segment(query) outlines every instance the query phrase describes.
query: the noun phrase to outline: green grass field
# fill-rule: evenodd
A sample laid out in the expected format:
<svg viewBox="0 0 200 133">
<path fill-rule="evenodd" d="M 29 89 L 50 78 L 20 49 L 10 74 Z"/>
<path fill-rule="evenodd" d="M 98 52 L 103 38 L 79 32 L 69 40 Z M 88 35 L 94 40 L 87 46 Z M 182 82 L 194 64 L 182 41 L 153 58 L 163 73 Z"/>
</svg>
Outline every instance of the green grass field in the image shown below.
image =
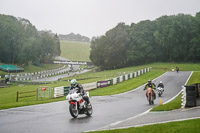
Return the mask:
<svg viewBox="0 0 200 133">
<path fill-rule="evenodd" d="M 60 41 L 61 45 L 61 56 L 67 59 L 74 61 L 90 61 L 89 57 L 90 53 L 90 43 L 82 42 L 65 41 L 62 40 Z"/>
</svg>

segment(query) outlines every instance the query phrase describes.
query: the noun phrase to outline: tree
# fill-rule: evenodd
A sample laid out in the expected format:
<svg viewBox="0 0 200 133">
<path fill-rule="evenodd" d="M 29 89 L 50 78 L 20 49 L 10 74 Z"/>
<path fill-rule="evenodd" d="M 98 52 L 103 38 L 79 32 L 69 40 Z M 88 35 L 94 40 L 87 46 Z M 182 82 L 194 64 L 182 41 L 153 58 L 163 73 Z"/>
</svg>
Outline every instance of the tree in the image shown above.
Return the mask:
<svg viewBox="0 0 200 133">
<path fill-rule="evenodd" d="M 191 44 L 190 49 L 189 47 L 188 57 L 190 61 L 199 62 L 200 60 L 200 12 L 196 13 L 196 14 L 192 22 L 192 28 L 191 30 L 192 38 L 190 42 Z"/>
<path fill-rule="evenodd" d="M 31 21 L 21 18 L 16 18 L 12 16 L 2 15 L 0 14 L 0 45 L 0 60 L 4 63 L 8 63 L 19 64 L 19 65 L 23 64 L 27 65 L 31 63 L 39 65 L 40 64 L 40 60 L 49 60 L 54 58 L 55 56 L 60 55 L 60 43 L 58 37 L 59 36 L 54 36 L 54 34 L 47 32 L 38 32 L 36 28 L 29 22 Z"/>
<path fill-rule="evenodd" d="M 148 20 L 144 21 L 142 21 L 137 24 L 132 24 L 131 27 L 130 36 L 131 42 L 128 49 L 127 50 L 127 55 L 129 63 L 130 64 L 134 65 L 139 64 L 148 63 L 154 61 L 156 57 L 156 53 L 155 52 L 156 48 L 155 44 L 154 33 L 156 26 L 155 28 L 155 23 Z"/>
<path fill-rule="evenodd" d="M 154 35 L 158 44 L 159 45 L 166 49 L 168 56 L 168 60 L 171 61 L 177 61 L 186 60 L 185 56 L 189 47 L 189 43 L 191 38 L 190 31 L 192 17 L 193 16 L 189 15 L 178 14 L 177 16 L 173 15 L 174 16 L 164 16 L 156 20 L 157 22 L 157 28 Z"/>
</svg>

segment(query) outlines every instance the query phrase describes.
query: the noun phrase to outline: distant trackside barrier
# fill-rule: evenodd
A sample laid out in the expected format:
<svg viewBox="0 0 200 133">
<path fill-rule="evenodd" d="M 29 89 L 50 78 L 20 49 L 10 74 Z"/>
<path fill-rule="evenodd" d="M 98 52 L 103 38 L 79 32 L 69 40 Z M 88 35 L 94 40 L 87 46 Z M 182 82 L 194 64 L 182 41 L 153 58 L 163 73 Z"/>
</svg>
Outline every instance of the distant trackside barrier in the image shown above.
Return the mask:
<svg viewBox="0 0 200 133">
<path fill-rule="evenodd" d="M 112 79 L 105 80 L 101 81 L 94 82 L 92 83 L 82 84 L 84 90 L 88 91 L 91 90 L 99 88 L 102 88 L 107 86 L 114 85 L 121 82 L 128 80 L 132 78 L 135 78 L 139 76 L 148 72 L 150 72 L 150 68 L 143 68 L 145 69 L 138 70 L 138 71 L 127 74 L 121 75 Z M 69 90 L 69 86 L 63 87 L 65 86 L 60 86 L 62 87 L 55 87 L 54 90 L 54 96 L 55 98 L 59 97 L 66 96 Z"/>
</svg>

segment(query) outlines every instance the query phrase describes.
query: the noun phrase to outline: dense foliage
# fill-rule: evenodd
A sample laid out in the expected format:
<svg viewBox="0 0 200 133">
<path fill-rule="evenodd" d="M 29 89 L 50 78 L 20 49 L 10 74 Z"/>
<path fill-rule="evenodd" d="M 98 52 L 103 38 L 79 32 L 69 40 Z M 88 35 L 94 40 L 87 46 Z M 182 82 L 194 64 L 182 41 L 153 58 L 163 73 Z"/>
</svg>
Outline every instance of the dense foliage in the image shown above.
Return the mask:
<svg viewBox="0 0 200 133">
<path fill-rule="evenodd" d="M 130 26 L 123 23 L 119 23 L 116 27 L 110 30 L 104 35 L 96 38 L 92 38 L 91 45 L 90 60 L 96 65 L 104 69 L 110 69 L 123 67 L 132 65 L 136 65 L 160 61 L 165 62 L 199 62 L 200 60 L 200 12 L 194 16 L 181 14 L 169 16 L 163 16 L 153 21 L 148 20 L 140 22 L 136 24 L 132 23 Z"/>
<path fill-rule="evenodd" d="M 70 33 L 70 34 L 65 35 L 59 34 L 59 38 L 62 40 L 75 41 L 86 42 L 90 42 L 90 38 L 89 38 L 85 36 L 83 36 L 79 34 Z"/>
<path fill-rule="evenodd" d="M 39 65 L 43 62 L 46 62 L 54 58 L 55 56 L 60 55 L 61 51 L 60 50 L 60 42 L 58 36 L 56 35 L 49 34 L 48 32 L 42 31 L 37 31 L 37 30 L 28 20 L 20 18 L 16 18 L 12 16 L 2 15 L 0 13 L 0 62 L 5 63 L 9 63 L 23 65 L 27 65 L 30 63 Z"/>
</svg>

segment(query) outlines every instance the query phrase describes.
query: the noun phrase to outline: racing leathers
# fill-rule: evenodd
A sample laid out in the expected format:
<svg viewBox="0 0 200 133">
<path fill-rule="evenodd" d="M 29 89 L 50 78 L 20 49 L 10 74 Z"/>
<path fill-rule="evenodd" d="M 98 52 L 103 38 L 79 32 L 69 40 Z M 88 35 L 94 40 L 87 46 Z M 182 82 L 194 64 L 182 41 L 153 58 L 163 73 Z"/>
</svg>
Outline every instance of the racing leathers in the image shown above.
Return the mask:
<svg viewBox="0 0 200 133">
<path fill-rule="evenodd" d="M 152 87 L 153 96 L 154 94 L 154 99 L 156 99 L 156 93 L 153 91 L 156 89 L 156 85 L 153 83 L 147 83 L 144 88 L 143 90 L 145 90 L 150 87 L 151 89 Z M 146 92 L 146 96 L 147 98 L 147 94 Z"/>
<path fill-rule="evenodd" d="M 73 89 L 78 88 L 77 94 L 78 93 L 80 93 L 81 94 L 83 98 L 87 103 L 88 105 L 90 103 L 89 98 L 86 94 L 82 86 L 82 85 L 77 83 L 75 86 L 70 86 L 70 90 Z"/>
</svg>

